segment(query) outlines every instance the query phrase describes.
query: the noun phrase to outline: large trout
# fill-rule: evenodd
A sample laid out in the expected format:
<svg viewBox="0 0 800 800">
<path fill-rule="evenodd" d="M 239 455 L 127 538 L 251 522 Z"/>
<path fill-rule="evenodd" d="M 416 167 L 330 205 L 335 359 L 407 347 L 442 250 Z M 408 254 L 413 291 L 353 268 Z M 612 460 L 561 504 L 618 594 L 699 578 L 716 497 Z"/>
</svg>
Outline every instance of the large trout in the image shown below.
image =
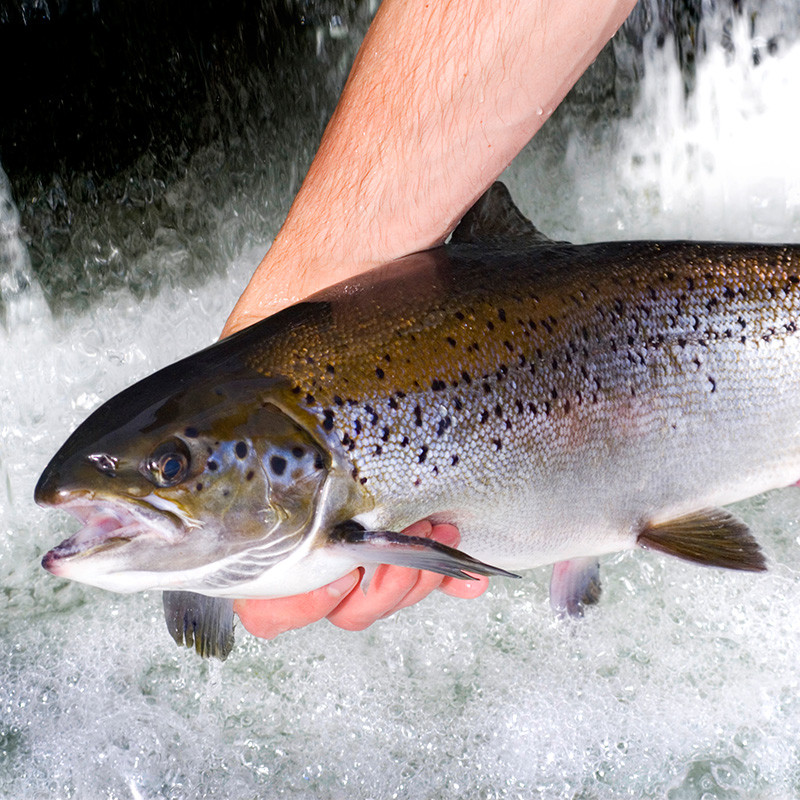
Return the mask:
<svg viewBox="0 0 800 800">
<path fill-rule="evenodd" d="M 578 246 L 548 240 L 517 212 L 504 188 L 496 184 L 464 219 L 448 245 L 402 259 L 322 292 L 149 377 L 106 402 L 75 431 L 50 462 L 36 487 L 36 502 L 66 509 L 82 520 L 85 528 L 45 555 L 43 565 L 53 573 L 115 591 L 163 589 L 169 628 L 178 641 L 224 657 L 232 644 L 232 598 L 285 596 L 317 588 L 359 565 L 400 564 L 455 575 L 500 574 L 555 562 L 550 591 L 554 607 L 575 613 L 598 597 L 597 556 L 642 545 L 706 564 L 745 570 L 763 570 L 764 559 L 746 527 L 721 506 L 800 479 L 800 247 L 682 242 L 619 242 Z M 456 524 L 464 552 L 396 533 L 421 517 Z"/>
</svg>

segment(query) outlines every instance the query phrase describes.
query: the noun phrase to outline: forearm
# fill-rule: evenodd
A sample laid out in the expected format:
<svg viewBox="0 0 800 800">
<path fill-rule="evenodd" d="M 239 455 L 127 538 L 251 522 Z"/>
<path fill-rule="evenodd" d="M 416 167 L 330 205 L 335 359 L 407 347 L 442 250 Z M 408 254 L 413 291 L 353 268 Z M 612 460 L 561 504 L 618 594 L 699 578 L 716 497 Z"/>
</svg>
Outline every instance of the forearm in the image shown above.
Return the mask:
<svg viewBox="0 0 800 800">
<path fill-rule="evenodd" d="M 226 327 L 226 334 L 317 290 L 399 256 L 441 243 L 463 214 L 530 139 L 629 13 L 636 0 L 388 0 L 384 0 L 359 52 L 338 105 L 325 132 L 320 148 L 283 226 Z"/>
</svg>

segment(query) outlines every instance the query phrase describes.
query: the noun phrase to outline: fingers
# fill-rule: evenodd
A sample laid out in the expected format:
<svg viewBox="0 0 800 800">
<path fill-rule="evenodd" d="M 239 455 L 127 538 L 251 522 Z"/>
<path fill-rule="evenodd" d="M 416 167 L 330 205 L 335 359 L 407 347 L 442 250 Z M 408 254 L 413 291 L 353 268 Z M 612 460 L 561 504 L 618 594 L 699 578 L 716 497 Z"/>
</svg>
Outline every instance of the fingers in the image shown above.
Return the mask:
<svg viewBox="0 0 800 800">
<path fill-rule="evenodd" d="M 484 593 L 488 588 L 489 584 L 489 576 L 474 576 L 469 580 L 463 580 L 449 577 L 445 577 L 439 588 L 442 592 L 453 597 L 464 599 L 473 599 L 478 597 Z"/>
<path fill-rule="evenodd" d="M 356 570 L 328 585 L 303 595 L 273 599 L 236 601 L 234 608 L 246 630 L 258 637 L 269 639 L 289 630 L 302 627 L 326 617 L 336 626 L 349 630 L 362 630 L 378 620 L 420 601 L 437 588 L 451 596 L 461 598 L 476 598 L 488 588 L 488 577 L 476 577 L 466 581 L 443 576 L 432 572 L 384 564 L 377 567 L 365 591 L 361 570 Z M 457 546 L 460 540 L 458 530 L 452 525 L 433 525 L 426 519 L 411 526 L 403 532 L 409 535 L 429 537 L 449 546 Z"/>
<path fill-rule="evenodd" d="M 326 617 L 359 582 L 361 577 L 360 571 L 355 570 L 334 582 L 306 594 L 274 599 L 261 599 L 237 600 L 233 606 L 246 630 L 259 638 L 271 639 L 289 630 L 303 627 Z"/>
<path fill-rule="evenodd" d="M 442 585 L 445 576 L 434 573 L 390 565 L 380 565 L 375 571 L 366 593 L 360 587 L 350 592 L 327 617 L 333 624 L 348 630 L 362 630 L 377 620 L 389 616 L 402 608 L 415 604 Z M 450 525 L 433 526 L 427 521 L 421 521 L 407 528 L 404 533 L 413 536 L 431 537 L 452 547 L 459 542 L 458 530 Z"/>
</svg>

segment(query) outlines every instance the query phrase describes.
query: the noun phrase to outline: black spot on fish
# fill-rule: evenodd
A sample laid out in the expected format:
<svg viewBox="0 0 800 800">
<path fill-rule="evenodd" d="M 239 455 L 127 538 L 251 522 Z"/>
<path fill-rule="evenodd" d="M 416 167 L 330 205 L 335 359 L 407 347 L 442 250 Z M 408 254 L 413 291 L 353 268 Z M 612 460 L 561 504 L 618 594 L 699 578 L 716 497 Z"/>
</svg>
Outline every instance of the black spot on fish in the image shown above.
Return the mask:
<svg viewBox="0 0 800 800">
<path fill-rule="evenodd" d="M 354 430 L 356 434 L 360 434 L 362 431 L 362 425 L 360 419 L 361 418 L 357 418 L 354 423 Z"/>
<path fill-rule="evenodd" d="M 711 393 L 714 393 L 716 390 L 716 382 L 714 378 L 708 375 L 708 379 L 711 385 Z"/>
<path fill-rule="evenodd" d="M 453 455 L 451 459 L 451 464 L 454 466 L 458 464 L 459 462 L 459 456 L 457 455 Z"/>
<path fill-rule="evenodd" d="M 222 492 L 223 497 L 228 497 L 230 494 L 230 490 L 226 489 L 225 488 Z"/>
<path fill-rule="evenodd" d="M 381 445 L 377 445 L 374 450 L 374 454 L 379 456 L 383 454 L 383 450 Z"/>
<path fill-rule="evenodd" d="M 498 310 L 498 316 L 501 322 L 506 322 L 506 314 L 505 309 L 501 308 L 499 309 Z"/>
<path fill-rule="evenodd" d="M 528 404 L 528 410 L 530 414 L 536 415 L 537 411 L 537 408 L 535 404 L 536 403 L 530 402 Z"/>
<path fill-rule="evenodd" d="M 384 370 L 379 367 L 375 369 L 376 376 L 380 379 L 384 379 L 385 375 Z"/>
<path fill-rule="evenodd" d="M 416 426 L 421 427 L 422 425 L 422 420 L 421 409 L 419 405 L 416 405 L 414 409 L 415 422 Z"/>
<path fill-rule="evenodd" d="M 196 489 L 198 492 L 203 490 L 203 484 L 200 482 L 199 481 L 196 485 Z"/>
<path fill-rule="evenodd" d="M 489 413 L 485 408 L 481 413 L 480 417 L 479 418 L 479 423 L 481 424 L 485 424 L 489 417 Z"/>
<path fill-rule="evenodd" d="M 425 462 L 429 449 L 428 447 L 423 445 L 419 454 L 418 459 L 419 463 L 421 464 Z"/>
<path fill-rule="evenodd" d="M 303 457 L 305 450 L 301 447 L 297 446 L 292 449 L 292 454 L 294 458 L 299 459 Z"/>
<path fill-rule="evenodd" d="M 390 397 L 388 401 L 388 404 L 391 409 L 395 410 L 398 408 L 398 404 L 394 397 Z"/>
<path fill-rule="evenodd" d="M 384 427 L 382 430 L 381 438 L 383 442 L 388 441 L 389 435 L 390 432 L 388 427 Z"/>
<path fill-rule="evenodd" d="M 492 389 L 491 385 L 487 382 L 483 382 L 482 387 L 484 391 L 484 393 L 488 394 L 491 393 Z"/>
<path fill-rule="evenodd" d="M 494 438 L 492 441 L 496 451 L 500 451 L 502 448 L 502 440 L 498 438 Z"/>
<path fill-rule="evenodd" d="M 280 456 L 272 456 L 270 460 L 270 468 L 275 474 L 279 476 L 283 475 L 286 469 L 287 465 L 286 459 Z"/>
<path fill-rule="evenodd" d="M 409 445 L 409 440 L 407 436 L 404 436 L 400 443 L 400 447 L 405 447 Z"/>
<path fill-rule="evenodd" d="M 446 384 L 443 380 L 436 379 L 431 382 L 431 389 L 434 391 L 440 391 L 446 389 Z"/>
<path fill-rule="evenodd" d="M 447 336 L 446 340 L 451 346 L 452 347 L 456 347 L 456 341 L 454 338 Z"/>
<path fill-rule="evenodd" d="M 218 469 L 219 465 L 217 462 L 212 459 L 207 462 L 207 468 L 211 471 L 215 471 Z"/>
<path fill-rule="evenodd" d="M 451 425 L 451 417 L 447 416 L 440 420 L 436 430 L 437 436 L 441 436 Z"/>
<path fill-rule="evenodd" d="M 298 394 L 301 392 L 301 388 L 299 386 L 295 386 L 291 390 L 293 394 Z"/>
<path fill-rule="evenodd" d="M 502 407 L 499 403 L 495 405 L 494 411 L 496 416 L 498 417 L 502 417 L 503 412 Z"/>
<path fill-rule="evenodd" d="M 305 400 L 306 404 L 311 405 L 315 404 L 315 398 L 312 394 L 308 393 L 306 396 Z"/>
<path fill-rule="evenodd" d="M 471 383 L 471 378 L 470 376 L 466 371 L 462 371 L 461 376 L 463 381 L 468 385 Z"/>
<path fill-rule="evenodd" d="M 235 446 L 235 452 L 236 456 L 240 459 L 244 459 L 247 455 L 248 451 L 248 445 L 243 441 L 238 441 Z"/>
<path fill-rule="evenodd" d="M 455 317 L 460 321 L 464 319 L 464 315 L 462 312 L 458 311 L 459 312 L 455 312 Z"/>
<path fill-rule="evenodd" d="M 395 392 L 395 396 L 399 399 L 405 399 L 406 395 L 407 394 L 402 391 L 397 391 Z"/>
<path fill-rule="evenodd" d="M 360 477 L 360 483 L 363 485 L 367 483 L 367 479 L 366 477 L 362 477 L 361 479 Z"/>
<path fill-rule="evenodd" d="M 191 438 L 196 438 L 199 434 L 198 428 L 190 427 L 185 428 L 184 433 L 186 437 Z"/>
<path fill-rule="evenodd" d="M 389 353 L 385 353 L 383 357 L 386 362 L 390 364 L 391 360 Z"/>
<path fill-rule="evenodd" d="M 248 482 L 252 480 L 254 477 L 254 472 L 253 470 L 249 470 L 246 474 L 245 478 Z"/>
<path fill-rule="evenodd" d="M 326 368 L 326 372 L 331 375 L 335 374 L 335 369 L 333 365 L 327 363 Z"/>
<path fill-rule="evenodd" d="M 456 411 L 461 411 L 463 408 L 462 402 L 459 398 L 455 398 L 453 402 L 454 402 L 454 407 Z"/>
<path fill-rule="evenodd" d="M 331 431 L 334 426 L 334 418 L 333 411 L 327 408 L 324 412 L 324 416 L 322 426 L 327 431 Z"/>
<path fill-rule="evenodd" d="M 488 320 L 486 324 L 488 330 L 493 331 L 495 327 L 493 322 L 490 320 Z"/>
<path fill-rule="evenodd" d="M 340 395 L 334 395 L 333 400 L 334 404 L 341 407 L 342 406 L 344 402 Z"/>
<path fill-rule="evenodd" d="M 318 454 L 315 458 L 314 464 L 314 468 L 318 470 L 320 470 L 324 468 L 324 462 L 321 456 Z"/>
</svg>

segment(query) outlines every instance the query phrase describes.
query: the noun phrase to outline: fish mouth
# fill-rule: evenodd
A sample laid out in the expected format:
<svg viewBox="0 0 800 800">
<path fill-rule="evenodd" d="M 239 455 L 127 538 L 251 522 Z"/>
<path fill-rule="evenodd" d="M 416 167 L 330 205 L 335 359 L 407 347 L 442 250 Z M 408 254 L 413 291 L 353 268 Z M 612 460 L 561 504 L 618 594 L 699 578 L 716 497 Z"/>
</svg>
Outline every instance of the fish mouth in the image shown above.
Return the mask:
<svg viewBox="0 0 800 800">
<path fill-rule="evenodd" d="M 79 497 L 81 498 L 64 500 L 57 505 L 78 519 L 84 525 L 79 531 L 46 553 L 42 559 L 42 566 L 52 574 L 63 575 L 64 567 L 78 559 L 85 559 L 98 554 L 105 554 L 143 536 L 155 537 L 162 540 L 165 544 L 174 542 L 185 530 L 185 526 L 176 514 L 141 503 L 132 504 Z"/>
</svg>

